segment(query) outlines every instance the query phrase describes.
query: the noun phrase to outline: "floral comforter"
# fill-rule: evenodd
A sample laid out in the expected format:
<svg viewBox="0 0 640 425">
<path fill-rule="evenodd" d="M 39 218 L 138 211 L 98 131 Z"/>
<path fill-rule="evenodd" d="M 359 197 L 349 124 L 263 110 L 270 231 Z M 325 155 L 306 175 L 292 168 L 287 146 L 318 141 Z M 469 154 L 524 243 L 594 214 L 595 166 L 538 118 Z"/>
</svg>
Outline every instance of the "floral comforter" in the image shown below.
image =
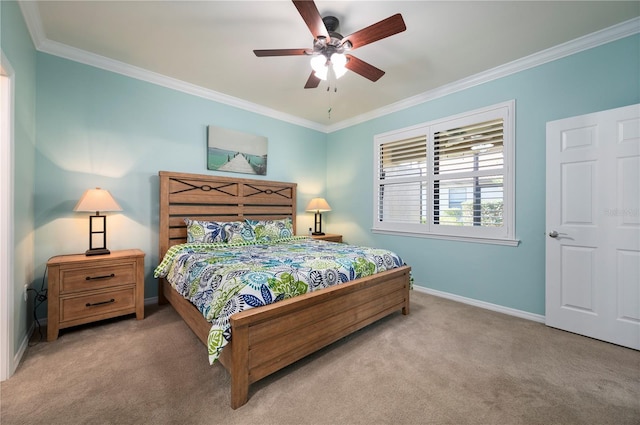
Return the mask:
<svg viewBox="0 0 640 425">
<path fill-rule="evenodd" d="M 164 277 L 183 296 L 193 303 L 212 325 L 207 344 L 210 364 L 218 358 L 223 348 L 231 339 L 229 317 L 235 313 L 384 271 L 402 266 L 403 260 L 391 251 L 323 241 L 304 236 L 281 239 L 269 243 L 237 244 L 218 243 L 210 244 L 182 244 L 171 247 L 154 273 L 155 278 Z"/>
</svg>

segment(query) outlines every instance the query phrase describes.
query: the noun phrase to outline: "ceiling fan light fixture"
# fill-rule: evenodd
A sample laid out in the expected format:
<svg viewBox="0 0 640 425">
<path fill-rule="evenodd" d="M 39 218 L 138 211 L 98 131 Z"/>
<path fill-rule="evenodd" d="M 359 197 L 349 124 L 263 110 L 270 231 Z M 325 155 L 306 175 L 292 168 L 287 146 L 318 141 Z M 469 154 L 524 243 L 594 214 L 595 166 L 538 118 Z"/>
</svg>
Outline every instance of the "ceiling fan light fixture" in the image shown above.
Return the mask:
<svg viewBox="0 0 640 425">
<path fill-rule="evenodd" d="M 304 87 L 305 89 L 318 87 L 320 81 L 328 78 L 331 72 L 336 79 L 343 76 L 347 70 L 346 64 L 350 64 L 348 69 L 361 76 L 375 82 L 384 75 L 383 71 L 354 56 L 345 56 L 344 52 L 350 51 L 405 31 L 406 27 L 402 15 L 398 13 L 344 37 L 339 32 L 339 20 L 334 16 L 321 17 L 314 0 L 297 1 L 292 1 L 314 38 L 313 49 L 273 49 L 253 50 L 254 54 L 259 57 L 307 55 L 312 55 L 311 64 L 313 71 Z M 339 56 L 332 57 L 335 53 Z"/>
<path fill-rule="evenodd" d="M 345 73 L 346 75 L 347 69 L 345 68 L 341 68 L 334 66 L 333 68 L 336 79 L 338 79 L 344 75 Z"/>
<path fill-rule="evenodd" d="M 319 78 L 321 80 L 327 80 L 328 76 L 328 67 L 325 66 L 324 68 L 319 70 L 315 70 L 314 73 L 318 79 Z"/>
<path fill-rule="evenodd" d="M 347 71 L 346 65 L 347 59 L 345 55 L 340 53 L 332 53 L 330 62 L 331 60 L 333 70 L 337 79 L 343 76 Z"/>
<path fill-rule="evenodd" d="M 310 63 L 313 70 L 317 72 L 327 68 L 327 59 L 324 55 L 320 54 L 321 55 L 315 55 L 311 57 Z"/>
<path fill-rule="evenodd" d="M 311 66 L 315 73 L 318 78 L 322 80 L 326 80 L 328 72 L 328 63 L 327 59 L 324 55 L 320 54 L 321 55 L 315 55 L 311 58 L 310 62 Z"/>
</svg>

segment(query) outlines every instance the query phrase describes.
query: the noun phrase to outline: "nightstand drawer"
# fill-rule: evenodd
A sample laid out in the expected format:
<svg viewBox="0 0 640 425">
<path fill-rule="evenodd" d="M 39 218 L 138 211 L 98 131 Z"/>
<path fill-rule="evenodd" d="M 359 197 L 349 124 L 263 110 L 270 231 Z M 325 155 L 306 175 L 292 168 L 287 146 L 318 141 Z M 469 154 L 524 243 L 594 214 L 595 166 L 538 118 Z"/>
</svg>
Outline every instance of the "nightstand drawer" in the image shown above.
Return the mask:
<svg viewBox="0 0 640 425">
<path fill-rule="evenodd" d="M 89 295 L 69 298 L 62 298 L 60 308 L 61 315 L 60 322 L 67 322 L 99 315 L 105 318 L 111 313 L 126 310 L 135 311 L 135 286 L 132 287 L 98 293 L 93 293 Z"/>
<path fill-rule="evenodd" d="M 112 264 L 93 267 L 63 270 L 60 271 L 61 277 L 61 286 L 60 290 L 63 295 L 65 292 L 76 291 L 93 290 L 102 288 L 106 288 L 128 284 L 134 284 L 136 281 L 136 271 L 134 262 L 128 263 Z"/>
</svg>

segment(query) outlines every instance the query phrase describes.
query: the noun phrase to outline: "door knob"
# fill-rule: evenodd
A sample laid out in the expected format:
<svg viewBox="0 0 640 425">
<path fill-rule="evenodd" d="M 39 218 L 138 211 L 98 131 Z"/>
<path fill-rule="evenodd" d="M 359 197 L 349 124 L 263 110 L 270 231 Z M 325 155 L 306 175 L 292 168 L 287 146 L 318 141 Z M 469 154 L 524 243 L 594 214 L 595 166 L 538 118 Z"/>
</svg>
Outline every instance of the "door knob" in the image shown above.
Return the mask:
<svg viewBox="0 0 640 425">
<path fill-rule="evenodd" d="M 556 238 L 560 235 L 559 234 L 558 232 L 554 230 L 555 231 L 552 231 L 547 235 L 552 238 Z"/>
</svg>

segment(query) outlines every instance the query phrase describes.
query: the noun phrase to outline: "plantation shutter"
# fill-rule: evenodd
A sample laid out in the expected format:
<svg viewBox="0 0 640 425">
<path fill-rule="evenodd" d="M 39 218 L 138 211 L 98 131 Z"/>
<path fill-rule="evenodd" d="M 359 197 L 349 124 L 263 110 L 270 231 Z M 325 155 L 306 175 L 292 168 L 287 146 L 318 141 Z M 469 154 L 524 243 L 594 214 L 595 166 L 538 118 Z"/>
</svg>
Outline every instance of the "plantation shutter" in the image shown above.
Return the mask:
<svg viewBox="0 0 640 425">
<path fill-rule="evenodd" d="M 433 134 L 433 225 L 494 227 L 503 225 L 504 179 L 504 119 L 500 118 L 439 131 Z"/>
<path fill-rule="evenodd" d="M 376 213 L 378 222 L 416 224 L 424 223 L 427 211 L 427 137 L 423 135 L 402 140 L 379 143 L 377 147 L 377 209 Z"/>
</svg>

